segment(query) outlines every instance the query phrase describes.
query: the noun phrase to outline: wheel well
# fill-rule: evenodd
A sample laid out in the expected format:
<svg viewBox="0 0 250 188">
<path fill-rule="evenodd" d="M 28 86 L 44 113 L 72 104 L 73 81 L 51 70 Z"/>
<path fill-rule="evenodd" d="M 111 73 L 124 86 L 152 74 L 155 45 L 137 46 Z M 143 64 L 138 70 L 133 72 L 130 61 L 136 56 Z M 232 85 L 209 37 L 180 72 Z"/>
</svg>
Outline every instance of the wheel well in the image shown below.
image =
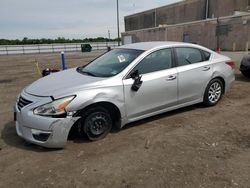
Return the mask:
<svg viewBox="0 0 250 188">
<path fill-rule="evenodd" d="M 121 115 L 120 111 L 118 107 L 112 103 L 108 102 L 98 102 L 93 104 L 92 104 L 86 107 L 78 112 L 77 115 L 81 114 L 81 112 L 86 111 L 91 108 L 99 106 L 105 108 L 110 114 L 113 121 L 113 128 L 120 128 L 121 122 Z"/>
<path fill-rule="evenodd" d="M 223 94 L 225 94 L 225 80 L 221 77 L 216 77 L 214 78 L 213 77 L 213 81 L 215 79 L 218 79 L 222 82 L 223 86 Z"/>
</svg>

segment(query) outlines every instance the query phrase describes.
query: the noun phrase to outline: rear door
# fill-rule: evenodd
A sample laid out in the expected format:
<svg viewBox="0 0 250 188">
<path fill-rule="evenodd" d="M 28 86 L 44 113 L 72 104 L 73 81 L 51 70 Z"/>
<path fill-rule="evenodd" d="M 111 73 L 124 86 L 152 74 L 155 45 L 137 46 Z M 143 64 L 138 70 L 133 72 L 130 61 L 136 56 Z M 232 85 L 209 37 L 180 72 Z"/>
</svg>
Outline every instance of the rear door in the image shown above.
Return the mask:
<svg viewBox="0 0 250 188">
<path fill-rule="evenodd" d="M 177 62 L 178 82 L 178 100 L 179 104 L 181 104 L 194 101 L 198 101 L 202 99 L 206 87 L 208 83 L 212 77 L 213 72 L 213 68 L 210 61 L 209 62 L 210 57 L 210 53 L 202 51 L 202 50 L 196 48 L 190 47 L 177 47 L 179 48 L 175 48 L 175 53 Z"/>
<path fill-rule="evenodd" d="M 145 115 L 154 113 L 158 111 L 177 104 L 177 73 L 176 68 L 173 67 L 172 54 L 172 48 L 167 48 L 153 52 L 147 56 L 141 61 L 136 65 L 130 73 L 135 72 L 133 71 L 138 70 L 140 75 L 142 75 L 142 79 L 143 83 L 137 92 L 131 90 L 132 85 L 134 82 L 134 80 L 128 76 L 128 77 L 123 80 L 124 88 L 125 100 L 126 110 L 127 116 L 130 121 L 136 120 Z"/>
</svg>

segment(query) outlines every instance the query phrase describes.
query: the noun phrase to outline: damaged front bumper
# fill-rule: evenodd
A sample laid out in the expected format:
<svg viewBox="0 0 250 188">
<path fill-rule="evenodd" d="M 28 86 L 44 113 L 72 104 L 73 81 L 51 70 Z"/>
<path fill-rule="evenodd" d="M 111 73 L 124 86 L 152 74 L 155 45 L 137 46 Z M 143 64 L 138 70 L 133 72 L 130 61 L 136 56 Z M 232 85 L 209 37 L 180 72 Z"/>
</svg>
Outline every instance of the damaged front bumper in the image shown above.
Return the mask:
<svg viewBox="0 0 250 188">
<path fill-rule="evenodd" d="M 31 101 L 31 103 L 21 108 L 20 109 L 20 105 L 16 104 L 14 109 L 16 118 L 16 131 L 18 135 L 27 141 L 44 147 L 51 148 L 61 148 L 65 147 L 67 140 L 69 132 L 74 123 L 80 118 L 78 117 L 74 117 L 71 115 L 64 118 L 58 118 L 35 115 L 33 112 L 33 109 L 52 100 L 50 97 L 39 97 L 35 96 L 22 92 L 21 96 L 25 99 Z"/>
</svg>

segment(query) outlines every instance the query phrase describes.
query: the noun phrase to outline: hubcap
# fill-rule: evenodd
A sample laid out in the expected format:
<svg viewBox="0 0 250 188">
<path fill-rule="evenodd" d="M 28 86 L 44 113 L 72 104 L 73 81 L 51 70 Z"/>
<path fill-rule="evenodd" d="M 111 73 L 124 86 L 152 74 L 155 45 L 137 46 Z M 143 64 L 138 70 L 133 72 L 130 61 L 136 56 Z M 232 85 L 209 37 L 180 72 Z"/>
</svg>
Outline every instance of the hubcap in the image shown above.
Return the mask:
<svg viewBox="0 0 250 188">
<path fill-rule="evenodd" d="M 215 82 L 210 86 L 208 94 L 209 100 L 211 103 L 215 103 L 218 102 L 219 98 L 220 99 L 222 91 L 221 85 L 217 82 Z"/>
<path fill-rule="evenodd" d="M 100 135 L 105 132 L 105 131 L 108 126 L 108 121 L 106 117 L 106 116 L 101 113 L 98 113 L 94 115 L 89 119 L 88 124 L 89 129 L 92 134 L 98 136 L 96 135 Z"/>
</svg>

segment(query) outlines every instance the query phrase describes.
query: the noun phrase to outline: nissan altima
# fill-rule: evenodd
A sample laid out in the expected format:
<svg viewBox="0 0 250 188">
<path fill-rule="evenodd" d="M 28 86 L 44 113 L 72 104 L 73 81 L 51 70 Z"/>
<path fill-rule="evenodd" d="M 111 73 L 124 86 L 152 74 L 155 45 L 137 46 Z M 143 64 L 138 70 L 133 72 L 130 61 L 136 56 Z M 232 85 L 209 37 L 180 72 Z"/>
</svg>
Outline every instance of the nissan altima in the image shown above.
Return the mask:
<svg viewBox="0 0 250 188">
<path fill-rule="evenodd" d="M 207 106 L 213 106 L 217 104 L 221 98 L 230 88 L 235 78 L 234 73 L 234 62 L 229 58 L 199 45 L 175 42 L 142 42 L 121 46 L 106 53 L 86 65 L 52 74 L 48 76 L 41 78 L 25 88 L 18 97 L 15 107 L 16 130 L 18 135 L 29 142 L 46 147 L 55 148 L 62 148 L 65 146 L 70 130 L 74 127 L 80 135 L 86 135 L 89 140 L 98 140 L 103 138 L 115 127 L 121 128 L 128 123 L 169 111 L 198 103 L 202 103 Z"/>
</svg>

